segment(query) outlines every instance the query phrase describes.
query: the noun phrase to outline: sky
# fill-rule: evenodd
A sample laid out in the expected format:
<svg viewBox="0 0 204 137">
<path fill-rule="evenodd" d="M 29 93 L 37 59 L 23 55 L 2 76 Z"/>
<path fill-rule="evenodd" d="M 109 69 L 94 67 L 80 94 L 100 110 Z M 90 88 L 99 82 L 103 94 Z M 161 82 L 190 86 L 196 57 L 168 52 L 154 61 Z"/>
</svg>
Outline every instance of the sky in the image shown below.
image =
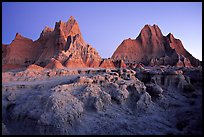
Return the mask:
<svg viewBox="0 0 204 137">
<path fill-rule="evenodd" d="M 78 23 L 83 37 L 85 41 L 98 51 L 102 58 L 106 58 L 111 57 L 113 53 L 122 42 L 124 40 L 130 38 L 135 39 L 139 34 L 142 28 L 147 24 L 152 25 L 157 24 L 165 37 L 168 33 L 172 33 L 174 37 L 181 40 L 186 50 L 190 52 L 195 57 L 202 61 L 202 2 L 126 2 L 58 2 L 2 2 L 2 44 L 10 44 L 15 37 L 17 32 L 23 36 L 33 40 L 37 40 L 45 26 L 48 26 L 54 28 L 56 22 L 60 20 L 66 22 L 70 16 L 74 16 Z"/>
</svg>

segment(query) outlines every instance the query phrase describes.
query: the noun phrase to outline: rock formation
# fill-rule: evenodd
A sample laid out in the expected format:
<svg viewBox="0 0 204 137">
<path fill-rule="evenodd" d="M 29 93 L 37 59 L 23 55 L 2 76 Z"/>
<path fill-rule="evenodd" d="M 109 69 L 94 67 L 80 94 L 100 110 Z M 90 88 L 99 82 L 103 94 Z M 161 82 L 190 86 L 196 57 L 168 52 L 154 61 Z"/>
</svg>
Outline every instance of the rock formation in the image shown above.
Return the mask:
<svg viewBox="0 0 204 137">
<path fill-rule="evenodd" d="M 8 45 L 2 44 L 2 55 L 3 67 L 5 68 L 10 65 L 11 66 L 17 66 L 26 67 L 32 64 L 35 64 L 44 67 L 50 63 L 52 58 L 59 61 L 62 65 L 68 68 L 83 68 L 90 67 L 94 68 L 101 67 L 108 68 L 106 67 L 115 68 L 113 67 L 122 68 L 128 67 L 133 69 L 137 63 L 142 63 L 145 65 L 155 66 L 160 65 L 167 65 L 183 67 L 199 66 L 201 63 L 199 60 L 194 58 L 189 52 L 185 50 L 180 40 L 175 38 L 171 33 L 164 37 L 161 31 L 157 25 L 149 26 L 151 25 L 145 25 L 136 39 L 128 39 L 124 40 L 116 50 L 112 56 L 111 61 L 108 59 L 103 60 L 100 56 L 97 51 L 88 44 L 86 44 L 82 37 L 79 26 L 72 15 L 67 22 L 62 22 L 61 20 L 55 24 L 55 28 L 53 29 L 46 26 L 41 33 L 39 38 L 35 41 L 24 37 L 17 33 L 14 40 Z"/>
<path fill-rule="evenodd" d="M 112 59 L 103 59 L 103 60 L 100 65 L 101 68 L 115 68 L 115 66 Z"/>
<path fill-rule="evenodd" d="M 61 63 L 57 60 L 53 58 L 52 59 L 50 62 L 51 63 L 48 63 L 45 67 L 45 68 L 50 69 L 60 69 L 64 68 Z"/>
<path fill-rule="evenodd" d="M 14 40 L 9 45 L 5 46 L 3 46 L 3 66 L 4 64 L 19 65 L 26 66 L 31 64 L 35 63 L 35 62 L 38 57 L 40 52 L 41 52 L 40 47 L 39 49 L 40 43 L 37 41 L 34 42 L 30 39 L 26 38 L 22 36 L 18 33 L 17 33 Z"/>
<path fill-rule="evenodd" d="M 186 58 L 185 61 L 190 60 L 190 62 L 186 62 L 188 65 L 186 66 L 191 66 L 191 63 L 193 66 L 197 66 L 201 65 L 201 62 L 193 57 L 189 52 L 185 50 L 180 40 L 179 39 L 175 39 L 171 33 L 164 37 L 161 31 L 157 25 L 149 26 L 151 25 L 145 25 L 136 39 L 130 39 L 130 38 L 125 40 L 121 43 L 113 54 L 111 59 L 117 60 L 122 59 L 127 63 L 132 63 L 134 64 L 142 62 L 143 64 L 152 66 L 159 65 L 180 65 L 185 62 L 180 60 L 179 61 L 179 56 L 182 55 Z"/>
<path fill-rule="evenodd" d="M 34 64 L 30 65 L 27 67 L 27 70 L 43 70 L 44 68 Z"/>
<path fill-rule="evenodd" d="M 97 51 L 89 45 L 85 43 L 85 42 L 82 37 L 78 24 L 75 19 L 71 16 L 69 20 L 65 23 L 61 21 L 57 22 L 55 25 L 54 31 L 49 35 L 51 35 L 47 42 L 50 46 L 43 52 L 37 62 L 41 64 L 46 60 L 50 61 L 49 60 L 50 57 L 56 58 L 59 61 L 64 65 L 69 68 L 77 68 L 78 66 L 83 67 L 89 67 L 93 65 L 94 66 L 96 60 L 102 61 L 101 60 L 101 58 Z M 79 60 L 79 64 L 75 64 L 78 62 Z"/>
<path fill-rule="evenodd" d="M 61 22 L 63 21 L 56 22 L 54 29 L 50 28 L 46 26 L 43 30 L 40 36 L 36 41 L 32 41 L 32 40 L 24 37 L 17 33 L 15 38 L 12 43 L 7 46 L 3 44 L 2 47 L 2 51 L 3 65 L 9 64 L 14 65 L 18 65 L 27 66 L 31 64 L 35 64 L 44 67 L 50 63 L 52 58 L 54 58 L 60 62 L 67 67 L 73 68 L 77 68 L 78 66 L 83 67 L 99 67 L 102 60 L 98 52 L 84 41 L 77 22 L 72 15 L 67 22 Z M 77 64 L 78 62 L 79 60 L 79 64 Z"/>
<path fill-rule="evenodd" d="M 114 61 L 113 62 L 115 67 L 120 68 L 126 68 L 127 66 L 123 60 L 116 60 Z"/>
<path fill-rule="evenodd" d="M 2 59 L 5 58 L 5 57 L 7 53 L 7 45 L 3 44 L 2 45 Z"/>
<path fill-rule="evenodd" d="M 158 135 L 166 135 L 170 134 L 181 135 L 202 135 L 202 66 L 194 67 L 201 63 L 189 54 L 183 47 L 181 41 L 174 38 L 172 34 L 164 37 L 157 25 L 147 25 L 143 28 L 139 36 L 135 40 L 128 39 L 123 41 L 114 54 L 112 58 L 103 59 L 99 56 L 98 52 L 83 40 L 78 24 L 75 19 L 71 16 L 67 22 L 57 21 L 54 29 L 45 27 L 38 40 L 34 41 L 24 37 L 17 33 L 15 38 L 11 44 L 7 45 L 2 44 L 3 71 L 2 74 L 2 135 L 8 135 L 13 134 L 18 135 L 22 134 L 27 135 L 35 134 L 46 135 L 89 135 L 93 134 L 98 135 L 104 134 L 117 135 L 147 135 L 151 134 Z M 67 69 L 65 67 L 74 69 Z"/>
<path fill-rule="evenodd" d="M 55 24 L 55 28 L 53 29 L 46 26 L 41 33 L 39 38 L 35 41 L 24 37 L 17 33 L 14 40 L 8 45 L 2 44 L 2 54 L 3 68 L 14 69 L 17 65 L 19 68 L 23 68 L 33 64 L 35 64 L 44 67 L 48 65 L 52 62 L 52 58 L 60 62 L 64 67 L 71 68 L 85 68 L 89 67 L 94 68 L 100 67 L 105 68 L 123 68 L 127 67 L 131 68 L 135 68 L 138 63 L 142 63 L 149 66 L 168 65 L 182 67 L 188 67 L 197 66 L 201 65 L 201 61 L 193 57 L 183 46 L 181 41 L 177 39 L 170 33 L 166 36 L 163 35 L 160 29 L 157 25 L 149 26 L 151 25 L 145 25 L 136 39 L 127 39 L 122 42 L 116 50 L 110 59 L 104 59 L 103 61 L 97 51 L 88 44 L 86 44 L 82 37 L 79 26 L 72 15 L 67 22 L 62 22 L 61 20 Z"/>
<path fill-rule="evenodd" d="M 134 135 L 142 134 L 143 135 L 151 134 L 156 135 L 160 134 L 165 135 L 169 134 L 182 135 L 186 134 L 191 135 L 202 135 L 202 67 L 197 67 L 193 68 L 164 66 L 146 67 L 142 68 L 142 64 L 138 64 L 136 70 L 128 69 L 103 69 L 99 68 L 91 69 L 59 69 L 54 69 L 38 71 L 29 70 L 18 72 L 2 72 L 2 134 L 13 134 L 17 135 L 24 134 L 36 134 L 47 135 L 53 134 L 68 135 L 72 134 L 77 135 L 95 134 L 98 135 L 102 134 L 121 135 L 129 134 Z"/>
<path fill-rule="evenodd" d="M 187 59 L 191 61 L 188 63 L 189 65 L 192 64 L 193 66 L 197 66 L 201 65 L 201 62 L 197 59 L 192 56 L 184 47 L 181 41 L 181 40 L 174 38 L 173 34 L 169 33 L 166 37 L 168 40 L 168 42 L 171 48 L 174 49 L 175 49 L 175 50 L 178 54 L 182 55 Z"/>
</svg>

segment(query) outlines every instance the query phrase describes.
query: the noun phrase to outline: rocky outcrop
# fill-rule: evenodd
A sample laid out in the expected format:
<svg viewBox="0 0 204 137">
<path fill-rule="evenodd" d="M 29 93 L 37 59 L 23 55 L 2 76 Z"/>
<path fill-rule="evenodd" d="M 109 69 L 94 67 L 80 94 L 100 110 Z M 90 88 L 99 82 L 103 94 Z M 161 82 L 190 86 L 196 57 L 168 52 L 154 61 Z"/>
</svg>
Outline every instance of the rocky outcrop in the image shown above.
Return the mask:
<svg viewBox="0 0 204 137">
<path fill-rule="evenodd" d="M 145 85 L 147 88 L 147 92 L 152 96 L 160 96 L 163 92 L 163 90 L 159 85 L 151 83 L 149 84 L 145 84 Z"/>
<path fill-rule="evenodd" d="M 30 65 L 27 67 L 27 70 L 43 70 L 44 68 L 34 64 Z"/>
<path fill-rule="evenodd" d="M 112 56 L 112 61 L 109 61 L 109 59 L 102 60 L 98 52 L 83 40 L 78 23 L 72 15 L 67 22 L 62 22 L 61 20 L 55 24 L 55 28 L 53 29 L 46 26 L 41 33 L 39 38 L 35 41 L 24 37 L 17 33 L 15 39 L 7 46 L 2 43 L 2 58 L 3 64 L 20 65 L 26 67 L 32 64 L 35 64 L 44 67 L 51 61 L 51 58 L 55 58 L 57 60 L 63 65 L 69 68 L 75 68 L 79 67 L 81 68 L 90 67 L 94 68 L 101 67 L 100 65 L 105 68 L 109 67 L 126 68 L 135 68 L 135 64 L 142 63 L 145 65 L 155 66 L 160 65 L 182 66 L 186 67 L 197 66 L 201 65 L 201 62 L 193 57 L 189 52 L 185 50 L 180 40 L 175 38 L 171 33 L 164 37 L 161 31 L 157 25 L 149 26 L 151 25 L 145 25 L 136 39 L 128 39 L 124 40 L 116 50 Z M 183 60 L 178 59 L 182 55 Z"/>
<path fill-rule="evenodd" d="M 201 65 L 201 62 L 197 59 L 192 56 L 184 47 L 181 41 L 181 40 L 174 38 L 173 34 L 169 33 L 166 37 L 169 44 L 172 49 L 176 49 L 175 50 L 178 54 L 182 55 L 186 58 L 190 60 L 190 62 L 193 66 L 197 66 Z"/>
<path fill-rule="evenodd" d="M 37 71 L 29 70 L 18 72 L 3 72 L 2 77 L 2 125 L 4 134 L 7 128 L 8 130 L 7 134 L 60 134 L 64 135 L 77 134 L 156 134 L 202 134 L 202 88 L 202 67 L 197 68 L 162 66 L 146 67 L 141 64 L 138 64 L 144 69 L 104 69 L 100 68 L 94 69 L 57 69 Z"/>
<path fill-rule="evenodd" d="M 169 65 L 173 66 L 176 65 L 180 66 L 181 65 L 180 60 L 178 63 L 178 56 L 183 55 L 186 59 L 190 60 L 190 62 L 193 66 L 197 66 L 201 65 L 201 62 L 193 57 L 188 51 L 186 51 L 181 42 L 179 39 L 175 39 L 172 34 L 168 34 L 167 36 L 163 36 L 162 32 L 161 31 L 157 25 L 149 26 L 151 25 L 145 25 L 143 29 L 141 31 L 139 35 L 136 39 L 130 39 L 130 38 L 125 40 L 121 43 L 113 54 L 111 59 L 118 60 L 123 59 L 127 65 L 127 63 L 129 63 L 136 64 L 141 62 L 142 63 L 146 65 L 154 66 L 157 65 Z M 186 66 L 190 66 L 189 62 L 188 65 Z"/>
<path fill-rule="evenodd" d="M 26 66 L 30 65 L 34 63 L 39 66 L 44 67 L 50 63 L 52 57 L 54 58 L 67 67 L 73 68 L 77 68 L 78 66 L 83 67 L 99 67 L 100 63 L 102 60 L 100 56 L 96 50 L 89 45 L 85 43 L 82 37 L 79 26 L 79 25 L 72 15 L 67 22 L 61 22 L 63 21 L 56 22 L 54 29 L 50 28 L 46 26 L 43 30 L 38 40 L 34 41 L 30 39 L 24 37 L 17 33 L 15 38 L 12 43 L 7 46 L 2 45 L 2 50 L 3 64 L 9 64 Z M 77 64 L 78 62 L 79 60 L 79 64 Z"/>
<path fill-rule="evenodd" d="M 141 31 L 139 35 L 136 39 L 128 39 L 124 40 L 121 44 L 116 50 L 112 56 L 113 59 L 122 59 L 127 63 L 139 63 L 141 62 L 145 64 L 149 64 L 150 60 L 153 58 L 158 58 L 164 56 L 165 56 L 165 47 L 164 43 L 162 43 L 163 36 L 161 32 L 161 31 L 157 25 L 149 26 L 151 25 L 145 25 L 143 29 Z"/>
<path fill-rule="evenodd" d="M 3 122 L 2 125 L 2 135 L 9 135 L 9 133 L 7 129 L 5 124 Z"/>
<path fill-rule="evenodd" d="M 112 59 L 103 59 L 99 67 L 104 68 L 115 68 L 115 66 Z"/>
<path fill-rule="evenodd" d="M 81 94 L 77 95 L 77 96 L 84 104 L 86 108 L 86 110 L 102 111 L 103 110 L 111 103 L 111 96 L 104 91 L 101 90 L 99 86 L 91 84 L 92 85 L 88 85 Z"/>
<path fill-rule="evenodd" d="M 8 45 L 2 44 L 2 58 L 3 60 L 6 56 L 7 52 L 7 46 Z"/>
<path fill-rule="evenodd" d="M 86 66 L 83 61 L 82 58 L 75 56 L 71 56 L 65 63 L 65 67 L 70 68 L 82 68 L 86 67 Z"/>
<path fill-rule="evenodd" d="M 50 49 L 49 50 L 49 46 L 42 54 L 38 62 L 42 62 L 46 58 L 54 57 L 55 58 L 67 67 L 69 68 L 86 67 L 98 67 L 101 60 L 101 58 L 96 50 L 89 45 L 85 43 L 85 42 L 82 37 L 78 24 L 74 18 L 70 16 L 70 19 L 65 23 L 61 21 L 60 21 L 55 24 L 55 28 L 52 34 L 50 40 L 48 40 L 49 45 L 53 45 L 54 46 L 50 46 L 54 48 Z M 51 52 L 53 50 L 50 55 L 48 57 L 47 53 L 51 50 Z M 52 36 L 52 35 L 53 35 L 53 39 Z"/>
<path fill-rule="evenodd" d="M 4 47 L 3 62 L 3 64 L 7 64 L 18 65 L 26 66 L 35 62 L 41 52 L 41 50 L 39 48 L 39 44 L 36 40 L 36 42 L 34 42 L 30 39 L 26 38 L 22 36 L 18 33 L 17 33 L 14 40 L 7 46 L 6 47 L 6 51 Z"/>
<path fill-rule="evenodd" d="M 46 65 L 45 68 L 50 69 L 60 69 L 64 68 L 61 63 L 57 60 L 53 58 L 52 59 L 49 64 Z"/>
<path fill-rule="evenodd" d="M 114 62 L 114 66 L 118 68 L 126 68 L 127 66 L 123 60 L 115 60 Z"/>
</svg>

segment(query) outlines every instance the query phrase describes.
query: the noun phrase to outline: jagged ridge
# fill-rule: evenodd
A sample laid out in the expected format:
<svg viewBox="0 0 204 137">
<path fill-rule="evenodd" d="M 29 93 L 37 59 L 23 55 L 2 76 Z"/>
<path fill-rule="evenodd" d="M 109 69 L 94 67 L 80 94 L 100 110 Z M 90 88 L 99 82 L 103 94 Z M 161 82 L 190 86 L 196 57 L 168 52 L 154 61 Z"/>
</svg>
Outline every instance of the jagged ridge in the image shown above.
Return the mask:
<svg viewBox="0 0 204 137">
<path fill-rule="evenodd" d="M 183 56 L 187 62 L 187 63 L 189 67 L 189 61 L 187 60 L 190 60 L 190 65 L 197 66 L 201 65 L 201 62 L 195 58 L 183 47 L 182 43 L 179 39 L 175 39 L 173 35 L 171 33 L 166 36 L 163 36 L 162 32 L 158 26 L 154 24 L 153 26 L 149 25 L 145 25 L 136 39 L 127 39 L 125 40 L 121 43 L 113 54 L 112 57 L 113 60 L 123 59 L 126 63 L 140 63 L 140 62 L 146 65 L 175 65 L 180 61 L 185 64 L 182 66 L 185 66 L 186 62 L 185 63 L 183 58 L 183 60 L 179 60 L 179 56 Z"/>
</svg>

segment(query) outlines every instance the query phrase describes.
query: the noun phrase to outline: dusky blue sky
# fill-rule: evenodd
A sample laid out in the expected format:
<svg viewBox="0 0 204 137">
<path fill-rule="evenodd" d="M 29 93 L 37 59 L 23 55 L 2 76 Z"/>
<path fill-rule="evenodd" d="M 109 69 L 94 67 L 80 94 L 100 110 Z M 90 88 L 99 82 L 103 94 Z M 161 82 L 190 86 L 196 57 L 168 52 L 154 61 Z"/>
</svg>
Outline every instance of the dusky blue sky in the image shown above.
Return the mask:
<svg viewBox="0 0 204 137">
<path fill-rule="evenodd" d="M 70 16 L 74 16 L 78 23 L 84 40 L 95 48 L 103 58 L 111 57 L 113 53 L 123 40 L 129 38 L 135 39 L 143 27 L 147 24 L 151 25 L 156 24 L 158 25 L 165 36 L 170 32 L 177 38 L 181 40 L 185 48 L 195 57 L 202 60 L 202 2 L 136 2 L 83 2 L 35 2 L 2 2 L 2 40 L 3 44 L 10 44 L 14 38 L 17 32 L 26 37 L 36 40 L 39 38 L 41 32 L 45 26 L 48 26 L 54 28 L 56 22 L 60 20 L 66 22 Z"/>
</svg>

